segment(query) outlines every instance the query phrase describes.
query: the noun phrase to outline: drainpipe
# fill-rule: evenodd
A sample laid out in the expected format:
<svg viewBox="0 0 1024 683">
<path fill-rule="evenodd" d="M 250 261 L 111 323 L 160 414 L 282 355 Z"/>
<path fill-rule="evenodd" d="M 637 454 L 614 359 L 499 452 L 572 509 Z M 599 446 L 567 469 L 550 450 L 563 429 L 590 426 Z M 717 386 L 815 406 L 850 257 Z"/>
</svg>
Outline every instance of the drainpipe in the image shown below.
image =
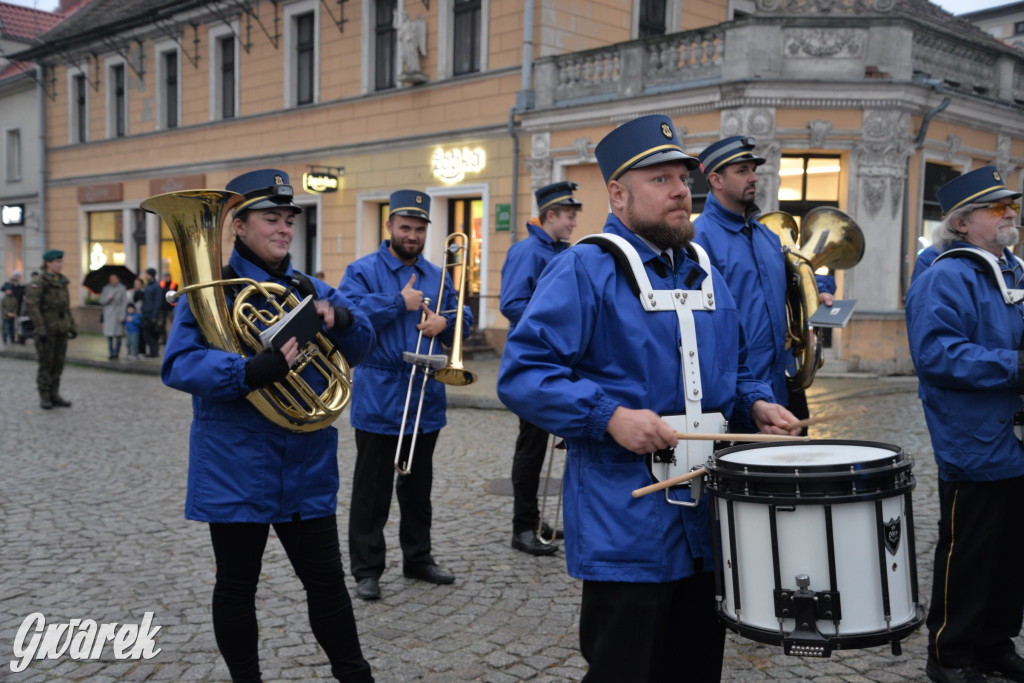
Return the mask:
<svg viewBox="0 0 1024 683">
<path fill-rule="evenodd" d="M 40 255 L 47 250 L 46 216 L 47 158 L 46 153 L 47 149 L 46 138 L 46 96 L 44 84 L 44 78 L 45 74 L 42 65 L 36 64 L 37 99 L 39 142 L 39 172 L 38 207 L 37 211 L 40 246 Z"/>
<path fill-rule="evenodd" d="M 912 153 L 907 157 L 905 170 L 903 214 L 904 239 L 901 239 L 900 279 L 901 289 L 901 302 L 905 302 L 906 294 L 909 287 L 909 277 L 910 269 L 908 247 L 905 237 L 910 233 L 909 226 L 909 179 L 911 158 L 919 151 L 924 144 L 931 119 L 948 107 L 951 102 L 950 97 L 945 97 L 942 101 L 927 112 L 923 118 L 921 127 L 913 144 Z M 937 93 L 943 93 L 943 84 L 939 79 L 924 81 L 933 87 Z"/>
<path fill-rule="evenodd" d="M 521 76 L 521 89 L 517 94 L 515 106 L 510 109 L 509 122 L 509 133 L 513 140 L 512 195 L 512 200 L 510 204 L 510 243 L 515 243 L 517 239 L 517 213 L 516 208 L 518 196 L 519 159 L 520 151 L 519 138 L 515 128 L 515 115 L 517 111 L 522 112 L 532 109 L 534 104 L 534 93 L 531 88 L 532 70 L 534 7 L 534 0 L 526 0 L 524 4 L 523 21 L 523 38 Z"/>
</svg>

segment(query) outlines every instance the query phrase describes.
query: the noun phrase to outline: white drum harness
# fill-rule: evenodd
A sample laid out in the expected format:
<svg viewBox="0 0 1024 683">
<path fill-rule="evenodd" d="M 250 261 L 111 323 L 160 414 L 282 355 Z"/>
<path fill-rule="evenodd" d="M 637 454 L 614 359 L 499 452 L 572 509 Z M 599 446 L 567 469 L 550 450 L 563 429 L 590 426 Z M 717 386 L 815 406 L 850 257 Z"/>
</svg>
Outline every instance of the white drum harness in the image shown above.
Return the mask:
<svg viewBox="0 0 1024 683">
<path fill-rule="evenodd" d="M 702 391 L 698 350 L 693 311 L 715 311 L 714 289 L 709 257 L 700 246 L 690 243 L 690 249 L 706 275 L 700 288 L 695 290 L 654 290 L 637 251 L 628 241 L 617 235 L 604 233 L 586 236 L 577 242 L 595 244 L 613 256 L 645 312 L 654 313 L 675 312 L 680 330 L 680 354 L 685 400 L 685 413 L 661 417 L 678 432 L 689 433 L 703 432 L 724 433 L 728 424 L 721 412 L 703 413 L 701 407 Z M 704 465 L 713 452 L 714 441 L 686 440 L 685 444 L 686 460 L 680 463 L 672 449 L 648 455 L 652 475 L 658 482 L 693 470 Z M 666 489 L 666 500 L 673 505 L 694 506 L 699 502 L 704 479 L 699 478 L 674 489 L 689 488 L 691 500 L 683 501 L 670 496 L 670 489 Z"/>
</svg>

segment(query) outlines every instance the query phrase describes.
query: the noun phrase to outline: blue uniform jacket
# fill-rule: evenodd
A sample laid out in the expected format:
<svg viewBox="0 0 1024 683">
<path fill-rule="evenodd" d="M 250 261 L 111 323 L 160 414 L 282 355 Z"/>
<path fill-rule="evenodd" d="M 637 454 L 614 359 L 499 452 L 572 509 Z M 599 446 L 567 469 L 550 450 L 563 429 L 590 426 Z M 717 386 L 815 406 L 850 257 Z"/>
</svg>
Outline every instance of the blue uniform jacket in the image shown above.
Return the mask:
<svg viewBox="0 0 1024 683">
<path fill-rule="evenodd" d="M 509 332 L 511 332 L 522 316 L 535 289 L 540 275 L 550 260 L 567 248 L 567 243 L 554 240 L 539 226 L 532 223 L 527 223 L 529 235 L 525 240 L 518 241 L 509 248 L 502 270 L 500 301 L 500 311 L 509 321 Z"/>
<path fill-rule="evenodd" d="M 712 567 L 711 532 L 707 495 L 696 509 L 670 505 L 661 493 L 633 499 L 630 491 L 653 482 L 644 457 L 621 448 L 605 431 L 615 407 L 653 410 L 659 414 L 682 413 L 686 406 L 681 372 L 679 323 L 674 311 L 645 313 L 612 256 L 594 244 L 577 245 L 549 264 L 540 279 L 528 309 L 507 340 L 497 381 L 499 398 L 517 415 L 566 440 L 569 452 L 564 482 L 565 551 L 570 575 L 596 581 L 665 582 L 693 575 L 694 558 L 702 558 L 707 571 Z M 713 270 L 716 311 L 694 313 L 703 391 L 703 411 L 748 412 L 755 399 L 771 399 L 769 386 L 754 380 L 745 364 L 746 353 L 736 307 L 720 274 Z M 660 277 L 651 265 L 657 255 L 611 215 L 603 231 L 625 237 L 639 252 L 654 289 L 695 289 L 705 279 L 704 271 L 682 250 L 675 250 L 675 270 Z"/>
<path fill-rule="evenodd" d="M 919 377 L 921 398 L 941 479 L 948 481 L 988 481 L 1024 476 L 1024 449 L 1012 433 L 1013 414 L 1023 406 L 1018 385 L 1018 352 L 1024 340 L 1024 305 L 1006 305 L 990 269 L 969 258 L 952 256 L 935 262 L 911 281 L 905 306 L 910 350 Z M 954 243 L 951 248 L 970 246 L 964 243 Z"/>
<path fill-rule="evenodd" d="M 160 372 L 165 385 L 192 394 L 194 418 L 191 426 L 186 518 L 208 522 L 276 523 L 291 520 L 296 512 L 303 518 L 318 518 L 336 513 L 339 480 L 337 458 L 337 430 L 333 426 L 307 433 L 294 433 L 273 425 L 245 397 L 252 389 L 244 383 L 246 357 L 207 345 L 185 296 L 179 300 Z M 342 332 L 327 331 L 351 366 L 360 363 L 374 345 L 373 329 L 366 317 L 353 309 L 353 325 Z M 284 284 L 234 252 L 228 261 L 238 276 Z M 318 298 L 327 299 L 334 306 L 354 307 L 326 283 L 311 278 Z M 302 375 L 319 394 L 326 385 L 319 373 L 309 368 Z"/>
<path fill-rule="evenodd" d="M 737 303 L 749 351 L 748 362 L 753 375 L 771 384 L 774 402 L 788 406 L 788 393 L 785 374 L 787 366 L 793 364 L 793 355 L 785 349 L 787 322 L 786 310 L 787 270 L 779 237 L 752 217 L 746 218 L 723 207 L 713 194 L 709 194 L 703 212 L 695 221 L 696 236 L 694 241 L 704 247 L 712 263 L 723 275 Z M 816 277 L 819 291 L 835 292 L 835 283 L 832 277 Z M 743 228 L 748 225 L 752 228 L 750 238 L 743 233 Z"/>
<path fill-rule="evenodd" d="M 929 267 L 938 256 L 940 254 L 934 246 L 928 246 L 920 251 L 917 255 L 912 273 L 911 282 L 912 282 Z"/>
<path fill-rule="evenodd" d="M 368 317 L 376 333 L 377 344 L 373 352 L 354 373 L 354 388 L 349 420 L 354 428 L 377 434 L 398 435 L 412 366 L 402 360 L 403 351 L 415 351 L 419 334 L 416 326 L 421 320 L 421 310 L 407 311 L 401 291 L 414 272 L 417 277 L 413 286 L 431 300 L 430 309 L 438 311 L 436 299 L 441 287 L 441 268 L 419 256 L 413 266 L 406 266 L 389 251 L 389 241 L 385 241 L 376 252 L 360 258 L 349 265 L 339 286 L 340 292 Z M 427 381 L 420 423 L 420 433 L 439 431 L 446 423 L 446 396 L 444 384 L 432 379 Z M 458 298 L 450 277 L 446 272 L 442 310 L 449 326 L 435 341 L 432 354 L 446 353 L 440 345 L 452 343 Z M 405 433 L 411 434 L 422 381 L 418 372 L 413 387 Z M 465 305 L 463 317 L 463 337 L 468 336 L 474 320 L 469 308 Z M 420 353 L 427 353 L 431 339 L 424 337 L 420 346 Z"/>
</svg>

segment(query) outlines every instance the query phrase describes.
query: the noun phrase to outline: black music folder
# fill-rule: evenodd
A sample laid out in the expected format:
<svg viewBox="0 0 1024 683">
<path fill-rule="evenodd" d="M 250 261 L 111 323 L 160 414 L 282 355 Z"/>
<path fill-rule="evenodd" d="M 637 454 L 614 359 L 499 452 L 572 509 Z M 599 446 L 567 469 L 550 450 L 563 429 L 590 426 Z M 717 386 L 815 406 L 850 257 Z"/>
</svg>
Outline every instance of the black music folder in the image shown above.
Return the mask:
<svg viewBox="0 0 1024 683">
<path fill-rule="evenodd" d="M 323 323 L 316 310 L 315 301 L 311 295 L 307 295 L 300 303 L 277 322 L 260 333 L 260 340 L 264 348 L 272 348 L 278 351 L 290 338 L 296 337 L 300 350 L 319 333 L 323 330 Z"/>
<path fill-rule="evenodd" d="M 810 324 L 815 327 L 844 328 L 850 320 L 856 304 L 856 300 L 853 299 L 849 300 L 834 300 L 831 307 L 820 305 L 816 311 L 809 319 Z"/>
</svg>

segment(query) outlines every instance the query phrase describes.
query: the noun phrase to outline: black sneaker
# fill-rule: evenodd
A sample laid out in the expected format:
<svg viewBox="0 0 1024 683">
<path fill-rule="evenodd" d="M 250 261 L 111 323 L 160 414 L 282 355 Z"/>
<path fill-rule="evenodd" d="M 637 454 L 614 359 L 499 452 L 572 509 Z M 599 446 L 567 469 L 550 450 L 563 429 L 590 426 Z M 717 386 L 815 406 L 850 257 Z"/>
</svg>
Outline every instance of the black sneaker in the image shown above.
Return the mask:
<svg viewBox="0 0 1024 683">
<path fill-rule="evenodd" d="M 933 658 L 929 657 L 927 662 L 926 671 L 928 678 L 937 683 L 983 683 L 987 680 L 981 672 L 972 667 L 943 667 Z"/>
</svg>

